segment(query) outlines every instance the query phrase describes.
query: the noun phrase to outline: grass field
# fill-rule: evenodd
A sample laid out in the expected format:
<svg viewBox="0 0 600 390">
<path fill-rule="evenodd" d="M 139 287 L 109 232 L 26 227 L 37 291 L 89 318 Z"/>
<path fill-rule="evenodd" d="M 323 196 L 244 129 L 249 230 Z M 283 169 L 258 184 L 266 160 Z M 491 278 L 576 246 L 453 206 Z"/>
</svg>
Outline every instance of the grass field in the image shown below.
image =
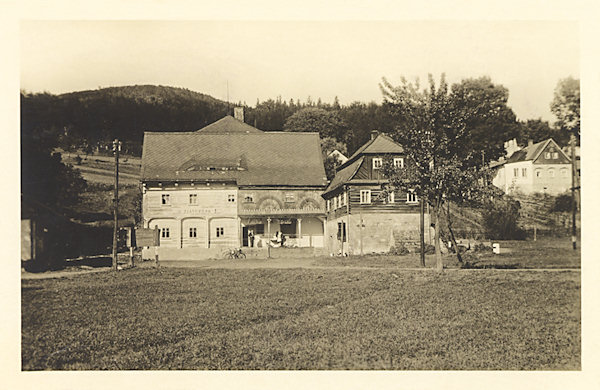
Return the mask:
<svg viewBox="0 0 600 390">
<path fill-rule="evenodd" d="M 580 370 L 581 341 L 580 276 L 578 271 L 561 271 L 449 270 L 441 274 L 430 271 L 407 271 L 385 268 L 373 270 L 315 269 L 234 269 L 164 268 L 158 270 L 147 268 L 79 276 L 70 279 L 22 280 L 22 370 L 215 369 L 444 369 Z"/>
<path fill-rule="evenodd" d="M 534 242 L 530 240 L 514 241 L 494 241 L 500 243 L 501 254 L 492 254 L 491 249 L 487 252 L 476 252 L 469 250 L 463 254 L 465 265 L 470 268 L 531 269 L 554 269 L 558 268 L 577 269 L 581 267 L 581 250 L 579 244 L 577 250 L 573 250 L 570 238 L 554 238 L 544 237 Z M 315 259 L 314 265 L 336 267 L 351 267 L 414 268 L 420 267 L 420 253 L 411 253 L 403 256 L 379 255 L 372 255 L 341 257 L 323 257 Z M 454 253 L 444 254 L 444 266 L 448 268 L 461 268 Z M 435 265 L 435 255 L 426 255 L 426 266 L 432 269 Z"/>
</svg>

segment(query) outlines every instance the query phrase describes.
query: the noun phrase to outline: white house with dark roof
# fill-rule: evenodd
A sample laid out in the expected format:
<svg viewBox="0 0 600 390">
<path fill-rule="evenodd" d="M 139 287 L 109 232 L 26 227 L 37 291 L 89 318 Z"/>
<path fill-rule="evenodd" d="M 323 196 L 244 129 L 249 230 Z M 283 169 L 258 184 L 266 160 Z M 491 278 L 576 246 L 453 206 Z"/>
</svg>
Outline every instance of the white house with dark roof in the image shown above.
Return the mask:
<svg viewBox="0 0 600 390">
<path fill-rule="evenodd" d="M 531 143 L 526 147 L 510 154 L 507 159 L 490 164 L 490 168 L 496 171 L 492 183 L 497 187 L 508 193 L 520 192 L 525 194 L 538 193 L 544 193 L 554 195 L 570 190 L 572 183 L 572 173 L 571 160 L 551 138 L 537 143 Z"/>
<path fill-rule="evenodd" d="M 326 200 L 327 214 L 327 248 L 333 253 L 358 254 L 389 251 L 392 247 L 403 244 L 410 246 L 417 244 L 419 240 L 420 212 L 420 204 L 416 194 L 397 191 L 390 192 L 386 197 L 382 197 L 382 185 L 388 182 L 381 170 L 385 158 L 391 158 L 395 165 L 402 168 L 407 164 L 403 148 L 386 135 L 373 131 L 371 135 L 371 139 L 354 153 L 348 160 L 336 169 L 336 174 L 322 196 Z M 429 227 L 429 215 L 425 214 L 425 224 Z M 425 229 L 428 241 L 429 239 L 429 229 Z"/>
<path fill-rule="evenodd" d="M 287 237 L 285 245 L 303 247 L 323 247 L 325 230 L 325 203 L 320 195 L 327 185 L 318 133 L 284 132 L 264 132 L 230 116 L 226 117 L 195 132 L 145 132 L 144 137 L 141 177 L 143 189 L 143 227 L 160 228 L 161 243 L 159 256 L 169 259 L 199 259 L 216 247 L 220 252 L 225 248 L 251 246 L 264 248 L 277 231 Z"/>
</svg>

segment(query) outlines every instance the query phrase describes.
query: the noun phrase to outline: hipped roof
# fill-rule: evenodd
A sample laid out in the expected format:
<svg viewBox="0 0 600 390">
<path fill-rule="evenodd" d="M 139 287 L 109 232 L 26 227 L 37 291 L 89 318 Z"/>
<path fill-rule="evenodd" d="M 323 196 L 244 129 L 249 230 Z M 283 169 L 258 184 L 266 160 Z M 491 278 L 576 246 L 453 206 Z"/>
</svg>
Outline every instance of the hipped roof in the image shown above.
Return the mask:
<svg viewBox="0 0 600 390">
<path fill-rule="evenodd" d="M 142 157 L 141 181 L 191 181 L 235 181 L 238 185 L 309 186 L 325 186 L 327 183 L 321 153 L 319 133 L 263 132 L 231 117 L 226 117 L 196 132 L 145 132 Z M 247 126 L 254 130 L 246 131 Z"/>
</svg>

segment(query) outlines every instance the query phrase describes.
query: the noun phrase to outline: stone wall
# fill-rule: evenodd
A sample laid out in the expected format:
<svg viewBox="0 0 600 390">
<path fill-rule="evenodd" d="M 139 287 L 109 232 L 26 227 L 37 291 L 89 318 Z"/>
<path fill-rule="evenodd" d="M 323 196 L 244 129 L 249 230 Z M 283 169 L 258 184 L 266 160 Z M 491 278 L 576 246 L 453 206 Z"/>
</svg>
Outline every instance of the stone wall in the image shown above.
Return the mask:
<svg viewBox="0 0 600 390">
<path fill-rule="evenodd" d="M 337 254 L 342 250 L 342 242 L 337 239 L 338 223 L 344 221 L 349 227 L 347 234 L 348 241 L 343 244 L 343 252 L 350 254 L 362 254 L 388 252 L 392 246 L 403 244 L 409 246 L 418 246 L 420 235 L 419 229 L 420 219 L 419 213 L 371 213 L 359 215 L 352 214 L 349 219 L 345 216 L 328 220 L 327 225 L 327 248 L 330 253 Z M 429 227 L 429 215 L 425 213 L 425 242 L 430 243 L 434 233 Z M 362 230 L 361 227 L 361 216 L 362 218 Z"/>
</svg>

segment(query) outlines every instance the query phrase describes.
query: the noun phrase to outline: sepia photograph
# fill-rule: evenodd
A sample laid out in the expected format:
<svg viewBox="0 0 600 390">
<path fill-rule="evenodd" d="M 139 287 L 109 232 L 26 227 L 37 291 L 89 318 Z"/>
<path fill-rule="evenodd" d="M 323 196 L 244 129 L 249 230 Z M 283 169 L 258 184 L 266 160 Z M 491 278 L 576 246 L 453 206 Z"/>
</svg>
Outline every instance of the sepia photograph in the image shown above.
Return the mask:
<svg viewBox="0 0 600 390">
<path fill-rule="evenodd" d="M 253 372 L 448 372 L 543 372 L 582 373 L 582 209 L 582 193 L 580 87 L 582 63 L 582 29 L 578 20 L 432 20 L 246 20 L 96 19 L 67 17 L 18 20 L 20 269 L 18 371 L 29 376 L 49 372 Z"/>
</svg>

